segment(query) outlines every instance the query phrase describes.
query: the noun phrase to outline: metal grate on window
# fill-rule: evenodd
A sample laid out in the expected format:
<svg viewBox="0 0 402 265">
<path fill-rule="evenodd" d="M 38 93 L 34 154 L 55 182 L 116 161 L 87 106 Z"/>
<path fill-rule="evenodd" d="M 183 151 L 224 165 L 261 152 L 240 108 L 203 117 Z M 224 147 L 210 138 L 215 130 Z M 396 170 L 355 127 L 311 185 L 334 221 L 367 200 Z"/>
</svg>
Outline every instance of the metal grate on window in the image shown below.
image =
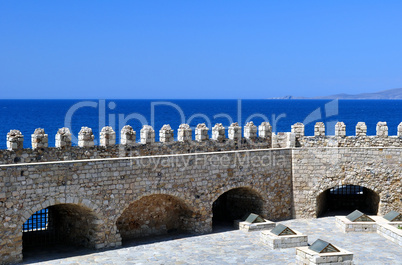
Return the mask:
<svg viewBox="0 0 402 265">
<path fill-rule="evenodd" d="M 363 195 L 363 187 L 359 186 L 351 185 L 340 185 L 330 189 L 330 193 L 332 194 L 339 195 Z"/>
<path fill-rule="evenodd" d="M 23 224 L 23 232 L 29 232 L 36 231 L 47 230 L 49 225 L 49 211 L 47 208 L 36 212 Z"/>
</svg>

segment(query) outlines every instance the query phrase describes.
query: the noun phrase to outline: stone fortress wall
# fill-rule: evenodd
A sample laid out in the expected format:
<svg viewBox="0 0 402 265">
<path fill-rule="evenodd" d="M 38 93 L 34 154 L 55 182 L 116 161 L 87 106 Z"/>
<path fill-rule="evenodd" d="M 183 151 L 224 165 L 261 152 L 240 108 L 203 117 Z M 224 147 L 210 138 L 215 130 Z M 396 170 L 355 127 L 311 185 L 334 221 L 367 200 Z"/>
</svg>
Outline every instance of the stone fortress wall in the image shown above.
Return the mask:
<svg viewBox="0 0 402 265">
<path fill-rule="evenodd" d="M 0 150 L 0 263 L 22 261 L 23 241 L 22 224 L 37 211 L 50 207 L 60 218 L 59 231 L 64 232 L 65 240 L 96 249 L 119 246 L 124 240 L 140 236 L 164 233 L 178 229 L 199 234 L 211 232 L 214 219 L 230 205 L 235 205 L 229 214 L 236 218 L 248 211 L 256 212 L 271 220 L 317 217 L 326 204 L 326 192 L 334 186 L 350 184 L 362 186 L 373 192 L 373 202 L 381 215 L 391 210 L 401 211 L 402 207 L 401 187 L 402 145 L 402 122 L 398 127 L 398 136 L 389 136 L 386 123 L 377 123 L 377 136 L 367 136 L 365 126 L 361 123 L 356 125 L 356 136 L 346 136 L 344 123 L 336 123 L 335 136 L 326 136 L 324 124 L 316 123 L 314 136 L 304 136 L 304 124 L 298 123 L 292 126 L 292 132 L 273 134 L 271 124 L 263 122 L 259 127 L 250 122 L 242 129 L 236 122 L 228 128 L 228 138 L 222 123 L 212 127 L 212 139 L 208 138 L 208 128 L 200 123 L 195 130 L 195 141 L 192 140 L 192 129 L 185 123 L 178 128 L 176 142 L 170 125 L 164 125 L 159 132 L 160 142 L 155 142 L 155 132 L 151 126 L 145 125 L 140 133 L 140 142 L 136 142 L 136 134 L 130 126 L 125 126 L 121 132 L 121 143 L 116 145 L 116 134 L 111 127 L 104 127 L 100 134 L 100 146 L 94 146 L 94 136 L 90 128 L 83 127 L 79 133 L 78 146 L 71 146 L 71 134 L 67 128 L 60 129 L 56 135 L 56 147 L 48 147 L 48 136 L 43 129 L 38 129 L 31 135 L 32 149 L 23 149 L 23 134 L 13 129 L 7 136 L 7 150 Z"/>
<path fill-rule="evenodd" d="M 272 127 L 268 122 L 264 122 L 258 127 L 250 121 L 244 128 L 244 137 L 242 137 L 242 128 L 235 122 L 228 127 L 226 138 L 226 129 L 219 123 L 212 128 L 212 135 L 210 139 L 208 133 L 209 129 L 203 124 L 199 124 L 195 130 L 195 140 L 193 140 L 193 132 L 189 125 L 181 124 L 177 132 L 177 141 L 174 140 L 174 132 L 169 125 L 164 125 L 159 131 L 159 142 L 155 142 L 155 130 L 150 126 L 145 124 L 140 133 L 140 142 L 136 138 L 136 133 L 129 124 L 121 130 L 120 144 L 116 144 L 116 134 L 112 128 L 108 126 L 104 127 L 100 134 L 100 145 L 94 145 L 94 136 L 91 128 L 82 127 L 78 137 L 78 146 L 72 146 L 71 139 L 71 134 L 68 128 L 60 128 L 55 137 L 55 147 L 48 147 L 48 136 L 42 128 L 37 128 L 31 136 L 32 149 L 23 149 L 24 136 L 17 130 L 11 130 L 7 135 L 7 150 L 0 150 L 0 164 L 8 164 L 38 162 L 61 161 L 84 159 L 95 159 L 167 154 L 183 154 L 190 153 L 277 148 L 314 147 L 402 147 L 402 122 L 398 127 L 397 135 L 393 136 L 388 135 L 388 127 L 386 122 L 378 122 L 375 136 L 367 136 L 367 127 L 364 122 L 359 122 L 356 126 L 356 134 L 352 136 L 346 136 L 346 125 L 342 122 L 338 122 L 335 126 L 335 136 L 325 135 L 325 125 L 321 122 L 316 123 L 314 129 L 314 136 L 304 136 L 304 124 L 298 123 L 292 125 L 291 132 L 280 132 L 276 134 L 272 132 Z"/>
</svg>

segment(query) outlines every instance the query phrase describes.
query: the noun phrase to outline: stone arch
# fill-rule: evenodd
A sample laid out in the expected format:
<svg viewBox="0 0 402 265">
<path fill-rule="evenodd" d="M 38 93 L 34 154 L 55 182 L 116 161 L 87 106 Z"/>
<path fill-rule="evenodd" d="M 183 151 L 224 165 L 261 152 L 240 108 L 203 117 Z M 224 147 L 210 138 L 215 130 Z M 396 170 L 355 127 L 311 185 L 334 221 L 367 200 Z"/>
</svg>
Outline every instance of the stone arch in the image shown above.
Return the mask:
<svg viewBox="0 0 402 265">
<path fill-rule="evenodd" d="M 258 190 L 254 188 L 249 186 L 236 185 L 233 187 L 226 187 L 218 194 L 213 197 L 212 204 L 211 215 L 212 213 L 212 227 L 229 226 L 233 225 L 233 221 L 243 218 L 246 214 L 253 213 L 261 215 L 265 217 L 266 213 L 265 211 L 266 207 L 264 198 Z"/>
<path fill-rule="evenodd" d="M 89 209 L 98 215 L 102 215 L 101 209 L 95 204 L 90 201 L 86 199 L 81 199 L 77 197 L 73 197 L 69 196 L 69 198 L 54 198 L 45 200 L 41 203 L 35 205 L 29 208 L 25 209 L 25 211 L 23 211 L 21 215 L 20 222 L 22 224 L 33 214 L 38 211 L 42 209 L 44 209 L 54 205 L 63 204 L 74 204 L 85 207 Z"/>
<path fill-rule="evenodd" d="M 124 243 L 138 238 L 150 236 L 174 233 L 181 233 L 194 232 L 195 223 L 199 216 L 190 202 L 186 199 L 181 197 L 183 195 L 176 192 L 168 192 L 158 191 L 160 192 L 146 193 L 138 196 L 127 206 L 124 209 L 120 215 L 116 220 L 116 225 L 121 235 Z"/>
<path fill-rule="evenodd" d="M 100 208 L 95 204 L 86 199 L 80 199 L 76 197 L 68 197 L 70 198 L 48 199 L 32 207 L 26 209 L 20 217 L 18 224 L 18 231 L 21 235 L 22 253 L 24 257 L 34 255 L 39 251 L 57 247 L 56 252 L 64 249 L 59 245 L 67 246 L 71 246 L 90 249 L 96 249 L 113 246 L 120 245 L 121 241 L 120 236 L 118 235 L 116 227 L 109 227 L 106 223 Z M 41 216 L 46 222 L 46 226 L 41 227 L 41 229 L 26 230 L 30 225 L 25 225 L 25 233 L 23 230 L 23 225 L 31 216 L 36 215 L 37 211 L 46 212 L 45 217 Z M 111 234 L 106 236 L 107 230 Z M 34 222 L 37 217 L 29 222 Z"/>
<path fill-rule="evenodd" d="M 155 195 L 167 195 L 178 198 L 178 199 L 182 201 L 190 207 L 195 209 L 194 204 L 194 203 L 191 196 L 188 194 L 184 192 L 174 191 L 166 189 L 157 189 L 159 190 L 154 190 L 145 192 L 137 193 L 132 193 L 132 197 L 130 195 L 126 201 L 128 201 L 128 204 L 126 204 L 122 205 L 122 206 L 117 213 L 117 215 L 121 215 L 129 206 L 132 202 L 142 199 L 144 197 Z"/>
<path fill-rule="evenodd" d="M 352 182 L 341 182 L 340 184 L 330 185 L 326 184 L 325 189 L 320 189 L 315 198 L 316 212 L 316 217 L 332 215 L 342 215 L 347 214 L 355 210 L 359 210 L 367 214 L 376 215 L 378 212 L 380 204 L 380 193 L 378 189 L 369 185 L 362 184 L 360 183 L 356 184 Z"/>
<path fill-rule="evenodd" d="M 264 203 L 266 202 L 265 198 L 261 195 L 265 193 L 260 189 L 258 187 L 254 187 L 244 183 L 237 183 L 235 184 L 227 185 L 218 189 L 218 191 L 216 191 L 210 199 L 211 202 L 213 202 L 217 200 L 220 196 L 229 191 L 235 189 L 240 188 L 244 188 L 249 189 L 256 193 L 260 198 L 260 199 L 264 201 Z"/>
<path fill-rule="evenodd" d="M 338 180 L 328 183 L 321 185 L 320 189 L 318 190 L 317 191 L 317 195 L 335 186 L 342 185 L 351 185 L 360 186 L 371 190 L 379 194 L 381 193 L 382 189 L 381 190 L 382 187 L 369 182 L 356 181 L 340 180 L 338 178 Z"/>
</svg>

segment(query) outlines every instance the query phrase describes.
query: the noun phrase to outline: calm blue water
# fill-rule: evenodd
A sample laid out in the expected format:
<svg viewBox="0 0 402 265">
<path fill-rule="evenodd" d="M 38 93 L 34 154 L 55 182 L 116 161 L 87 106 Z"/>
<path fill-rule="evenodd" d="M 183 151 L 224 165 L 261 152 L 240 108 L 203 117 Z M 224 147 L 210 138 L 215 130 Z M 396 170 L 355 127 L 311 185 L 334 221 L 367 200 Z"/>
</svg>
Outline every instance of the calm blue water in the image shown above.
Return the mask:
<svg viewBox="0 0 402 265">
<path fill-rule="evenodd" d="M 398 125 L 402 120 L 402 100 L 343 100 L 337 101 L 321 100 L 184 100 L 52 100 L 0 100 L 0 149 L 6 149 L 6 134 L 11 129 L 19 129 L 25 136 L 24 147 L 29 148 L 31 135 L 36 128 L 41 127 L 49 134 L 49 146 L 54 146 L 54 139 L 58 129 L 67 125 L 76 137 L 82 125 L 93 129 L 97 141 L 99 137 L 99 127 L 110 124 L 117 132 L 125 124 L 131 125 L 137 132 L 137 140 L 139 140 L 139 132 L 143 124 L 149 124 L 154 125 L 157 141 L 159 129 L 165 124 L 170 124 L 176 133 L 178 126 L 185 122 L 193 126 L 204 121 L 210 129 L 215 123 L 221 123 L 225 126 L 229 126 L 232 121 L 241 121 L 243 126 L 247 120 L 251 120 L 258 125 L 264 120 L 268 120 L 273 126 L 274 131 L 290 131 L 291 125 L 297 122 L 306 122 L 306 135 L 312 135 L 315 122 L 322 121 L 326 124 L 329 131 L 328 134 L 333 134 L 333 126 L 338 121 L 343 121 L 347 126 L 347 135 L 353 135 L 356 123 L 360 121 L 366 122 L 369 135 L 375 135 L 375 126 L 378 121 L 388 121 L 389 135 L 396 135 Z"/>
</svg>

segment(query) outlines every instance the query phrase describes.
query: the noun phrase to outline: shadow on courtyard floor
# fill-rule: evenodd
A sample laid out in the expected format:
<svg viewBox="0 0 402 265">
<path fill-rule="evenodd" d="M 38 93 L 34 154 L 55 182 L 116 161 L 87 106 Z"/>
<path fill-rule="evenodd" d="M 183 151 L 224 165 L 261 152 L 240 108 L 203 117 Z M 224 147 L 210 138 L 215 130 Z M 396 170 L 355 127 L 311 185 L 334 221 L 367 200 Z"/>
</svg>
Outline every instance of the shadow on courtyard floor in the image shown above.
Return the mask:
<svg viewBox="0 0 402 265">
<path fill-rule="evenodd" d="M 163 235 L 143 237 L 141 238 L 123 241 L 122 247 L 103 250 L 86 249 L 78 246 L 74 246 L 62 244 L 56 244 L 46 248 L 42 247 L 36 247 L 24 250 L 24 259 L 22 264 L 30 264 L 38 262 L 42 262 L 73 257 L 91 254 L 104 252 L 121 248 L 133 247 L 135 246 L 144 245 L 173 240 L 183 239 L 185 238 L 199 236 L 195 234 L 189 233 L 177 232 L 173 232 L 168 234 Z M 214 224 L 212 233 L 221 233 L 235 230 L 232 223 L 226 222 L 219 222 Z"/>
</svg>

